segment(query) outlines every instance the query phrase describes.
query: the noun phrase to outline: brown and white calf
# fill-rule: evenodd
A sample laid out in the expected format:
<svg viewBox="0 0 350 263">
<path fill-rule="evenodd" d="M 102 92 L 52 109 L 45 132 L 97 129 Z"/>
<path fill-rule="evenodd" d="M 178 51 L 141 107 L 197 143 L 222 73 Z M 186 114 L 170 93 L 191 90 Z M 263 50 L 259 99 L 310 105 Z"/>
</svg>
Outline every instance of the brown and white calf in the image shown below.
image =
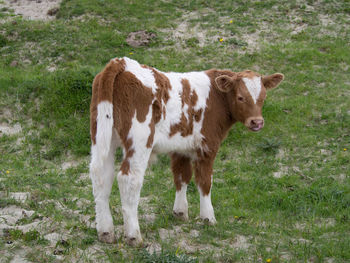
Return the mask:
<svg viewBox="0 0 350 263">
<path fill-rule="evenodd" d="M 121 199 L 126 241 L 133 246 L 142 242 L 138 219 L 138 205 L 145 172 L 150 158 L 159 153 L 169 153 L 176 191 L 175 201 L 173 209 L 174 215 L 188 220 L 188 205 L 186 195 L 187 186 L 191 179 L 193 169 L 200 196 L 200 217 L 209 223 L 216 223 L 210 195 L 212 183 L 213 163 L 221 142 L 232 125 L 237 121 L 241 122 L 252 131 L 259 131 L 264 125 L 262 114 L 262 108 L 266 95 L 266 90 L 276 87 L 283 79 L 283 75 L 278 73 L 268 76 L 263 76 L 251 71 L 235 72 L 213 69 L 201 72 L 175 73 L 165 73 L 151 67 L 141 65 L 136 61 L 125 57 L 120 59 L 112 59 L 102 72 L 94 78 L 91 108 L 91 138 L 92 142 L 90 172 L 93 185 L 93 192 L 96 204 L 96 227 L 100 241 L 115 242 L 113 222 L 109 206 L 109 198 L 114 177 L 114 157 L 116 148 L 122 146 L 124 155 L 120 170 L 117 176 Z"/>
</svg>

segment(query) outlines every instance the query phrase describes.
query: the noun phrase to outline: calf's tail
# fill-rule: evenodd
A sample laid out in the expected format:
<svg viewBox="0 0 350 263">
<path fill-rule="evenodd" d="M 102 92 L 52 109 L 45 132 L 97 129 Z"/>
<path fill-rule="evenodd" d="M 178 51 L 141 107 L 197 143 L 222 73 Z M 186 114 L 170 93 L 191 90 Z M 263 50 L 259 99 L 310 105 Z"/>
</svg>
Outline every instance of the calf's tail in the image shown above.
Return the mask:
<svg viewBox="0 0 350 263">
<path fill-rule="evenodd" d="M 114 123 L 113 116 L 113 88 L 115 79 L 118 75 L 124 71 L 124 65 L 123 60 L 116 59 L 112 59 L 106 66 L 102 72 L 99 80 L 97 94 L 97 115 L 96 122 L 97 120 L 96 135 L 96 142 L 97 154 L 102 160 L 107 158 L 110 148 L 112 137 L 113 127 Z"/>
</svg>

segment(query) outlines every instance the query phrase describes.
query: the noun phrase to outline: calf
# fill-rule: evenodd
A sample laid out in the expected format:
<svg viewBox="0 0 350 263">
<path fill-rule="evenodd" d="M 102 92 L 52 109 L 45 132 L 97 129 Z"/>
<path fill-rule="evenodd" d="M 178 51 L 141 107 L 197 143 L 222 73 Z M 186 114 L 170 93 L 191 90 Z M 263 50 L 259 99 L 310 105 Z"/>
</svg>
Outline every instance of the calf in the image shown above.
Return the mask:
<svg viewBox="0 0 350 263">
<path fill-rule="evenodd" d="M 187 186 L 191 179 L 193 168 L 200 197 L 200 218 L 213 225 L 216 221 L 211 201 L 211 192 L 213 163 L 221 142 L 233 124 L 238 121 L 243 123 L 250 131 L 259 131 L 264 125 L 262 114 L 262 108 L 266 95 L 266 90 L 276 87 L 283 79 L 283 75 L 278 73 L 268 76 L 263 76 L 251 71 L 235 72 L 213 69 L 201 72 L 175 73 L 165 73 L 151 67 L 141 65 L 136 61 L 125 57 L 120 59 L 112 59 L 102 72 L 94 78 L 91 106 L 91 138 L 92 142 L 90 171 L 96 208 L 96 227 L 100 241 L 111 243 L 115 241 L 113 222 L 109 206 L 109 198 L 114 177 L 114 157 L 116 148 L 122 146 L 124 156 L 117 176 L 121 199 L 126 241 L 133 246 L 142 243 L 138 219 L 138 205 L 145 171 L 150 158 L 159 153 L 169 153 L 176 191 L 175 201 L 173 209 L 174 216 L 188 220 L 188 205 L 186 195 Z"/>
</svg>

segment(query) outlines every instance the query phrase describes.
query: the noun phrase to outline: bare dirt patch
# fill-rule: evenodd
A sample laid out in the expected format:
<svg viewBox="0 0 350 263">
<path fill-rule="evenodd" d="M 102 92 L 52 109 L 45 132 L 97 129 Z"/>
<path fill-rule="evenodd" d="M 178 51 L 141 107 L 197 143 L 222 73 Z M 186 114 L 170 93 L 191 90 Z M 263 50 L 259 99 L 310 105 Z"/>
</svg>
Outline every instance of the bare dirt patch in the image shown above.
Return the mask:
<svg viewBox="0 0 350 263">
<path fill-rule="evenodd" d="M 5 7 L 13 10 L 16 15 L 21 15 L 23 18 L 31 20 L 50 20 L 54 18 L 58 10 L 59 5 L 62 0 L 14 0 L 8 1 L 10 0 L 5 0 L 4 3 L 0 4 L 1 8 Z"/>
<path fill-rule="evenodd" d="M 204 15 L 206 15 L 216 12 L 210 9 L 205 10 L 200 12 L 196 11 L 186 13 L 181 16 L 176 23 L 178 25 L 174 28 L 168 29 L 163 29 L 159 31 L 168 35 L 166 38 L 168 40 L 174 40 L 176 47 L 182 49 L 188 44 L 188 40 L 190 42 L 196 41 L 195 42 L 199 47 L 203 47 L 208 44 L 215 42 L 222 38 L 226 38 L 229 34 L 222 28 L 215 28 L 215 31 L 209 27 L 206 27 L 206 23 L 200 22 L 200 18 Z M 220 19 L 225 19 L 228 21 L 230 19 L 225 17 Z"/>
<path fill-rule="evenodd" d="M 0 123 L 0 138 L 3 134 L 8 135 L 13 135 L 18 133 L 21 132 L 22 129 L 20 124 L 18 124 L 18 123 L 13 126 L 10 125 L 6 123 Z"/>
<path fill-rule="evenodd" d="M 26 192 L 12 192 L 14 193 L 9 193 L 9 197 L 16 200 L 17 201 L 22 202 L 20 203 L 24 203 L 30 196 L 30 193 Z"/>
<path fill-rule="evenodd" d="M 232 245 L 231 243 L 231 247 L 235 248 L 236 249 L 241 249 L 245 250 L 249 248 L 251 245 L 248 241 L 248 237 L 242 235 L 238 235 L 235 237 L 235 241 Z"/>
<path fill-rule="evenodd" d="M 128 36 L 126 40 L 126 41 L 129 45 L 133 47 L 148 46 L 151 42 L 154 38 L 155 40 L 156 35 L 155 33 L 144 31 L 139 31 L 135 32 L 131 32 Z"/>
<path fill-rule="evenodd" d="M 62 163 L 61 169 L 65 171 L 66 170 L 70 168 L 74 168 L 78 166 L 80 163 L 79 161 L 73 160 L 68 160 L 70 161 L 66 161 Z"/>
<path fill-rule="evenodd" d="M 17 206 L 12 205 L 7 207 L 0 209 L 0 228 L 1 230 L 0 235 L 4 236 L 8 230 L 14 229 L 22 231 L 24 233 L 34 230 L 38 230 L 40 232 L 46 232 L 49 227 L 52 223 L 50 219 L 45 217 L 46 218 L 36 219 L 30 223 L 24 224 L 19 224 L 19 220 L 32 217 L 31 216 L 36 212 L 31 210 L 27 210 Z"/>
</svg>

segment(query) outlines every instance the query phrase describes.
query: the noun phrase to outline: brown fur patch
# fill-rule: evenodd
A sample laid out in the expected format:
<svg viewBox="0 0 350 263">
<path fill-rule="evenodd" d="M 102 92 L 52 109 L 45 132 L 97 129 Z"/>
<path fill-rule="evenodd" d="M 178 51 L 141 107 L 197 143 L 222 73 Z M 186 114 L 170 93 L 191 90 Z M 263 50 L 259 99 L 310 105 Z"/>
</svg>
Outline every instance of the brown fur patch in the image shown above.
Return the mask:
<svg viewBox="0 0 350 263">
<path fill-rule="evenodd" d="M 155 79 L 156 84 L 158 87 L 156 94 L 156 97 L 161 106 L 161 113 L 164 120 L 166 117 L 166 109 L 165 105 L 169 99 L 169 90 L 171 90 L 171 85 L 169 79 L 163 74 L 156 70 L 152 68 L 151 68 L 153 72 Z"/>
<path fill-rule="evenodd" d="M 161 106 L 158 100 L 155 100 L 152 105 L 152 118 L 150 124 L 149 123 L 150 131 L 151 131 L 147 141 L 146 147 L 150 149 L 153 145 L 154 136 L 155 130 L 155 124 L 159 122 L 161 118 L 161 110 L 160 108 Z"/>
<path fill-rule="evenodd" d="M 201 119 L 203 110 L 201 109 L 197 111 L 194 111 L 194 117 L 196 122 L 199 122 Z"/>
<path fill-rule="evenodd" d="M 156 70 L 152 68 L 152 71 L 154 75 L 156 84 L 158 87 L 156 95 L 157 99 L 163 103 L 166 104 L 169 99 L 169 90 L 171 90 L 171 87 L 169 79 L 163 74 Z"/>
<path fill-rule="evenodd" d="M 153 99 L 153 95 L 151 89 L 144 86 L 142 84 L 131 72 L 124 72 L 119 75 L 115 82 L 114 89 L 114 102 L 116 118 L 115 121 L 115 125 L 121 138 L 124 143 L 124 145 L 130 129 L 132 120 L 136 111 L 136 119 L 141 123 L 145 121 L 151 104 Z"/>
<path fill-rule="evenodd" d="M 90 107 L 90 131 L 92 143 L 96 145 L 97 121 L 97 105 L 102 101 L 106 101 L 113 102 L 113 87 L 114 81 L 118 74 L 124 71 L 125 67 L 125 60 L 113 59 L 106 66 L 103 71 L 96 75 L 93 82 L 92 89 L 92 95 Z"/>
<path fill-rule="evenodd" d="M 190 94 L 191 90 L 189 81 L 186 79 L 182 79 L 181 82 L 182 86 L 183 86 L 181 99 L 182 103 L 182 109 L 186 103 L 187 104 L 190 106 Z"/>
<path fill-rule="evenodd" d="M 151 148 L 153 144 L 155 129 L 155 125 L 161 120 L 162 114 L 164 119 L 165 119 L 166 115 L 166 109 L 165 105 L 169 99 L 169 91 L 171 88 L 170 82 L 168 78 L 163 74 L 154 69 L 143 65 L 143 67 L 149 68 L 153 73 L 157 87 L 158 87 L 155 95 L 155 99 L 152 105 L 152 117 L 151 121 L 149 125 L 151 132 L 148 138 L 147 142 L 146 147 Z"/>
<path fill-rule="evenodd" d="M 130 167 L 129 158 L 131 158 L 133 155 L 134 154 L 134 150 L 131 148 L 133 143 L 132 138 L 131 140 L 130 138 L 126 140 L 124 144 L 125 154 L 124 158 L 121 165 L 120 169 L 124 175 L 128 175 L 129 171 L 130 171 Z"/>
<path fill-rule="evenodd" d="M 195 91 L 194 89 L 192 92 L 192 94 L 190 100 L 190 104 L 192 107 L 193 108 L 196 104 L 198 100 L 198 96 L 196 92 Z"/>
<path fill-rule="evenodd" d="M 264 76 L 262 79 L 262 81 L 266 89 L 271 89 L 276 88 L 279 84 L 284 78 L 284 75 L 280 73 L 276 73 L 268 76 Z"/>
<path fill-rule="evenodd" d="M 187 185 L 190 181 L 192 176 L 192 170 L 191 159 L 182 155 L 175 153 L 174 152 L 171 156 L 171 168 L 173 173 L 175 186 L 177 191 L 181 190 L 182 184 L 182 183 L 186 183 Z"/>
<path fill-rule="evenodd" d="M 104 69 L 101 74 L 101 77 L 99 82 L 98 95 L 98 99 L 97 103 L 99 103 L 106 100 L 107 101 L 112 102 L 113 94 L 113 88 L 114 79 L 115 81 L 117 75 L 121 73 L 125 70 L 125 62 L 122 58 L 122 60 L 117 59 L 113 59 L 108 63 Z"/>
<path fill-rule="evenodd" d="M 196 183 L 201 190 L 203 195 L 208 195 L 211 189 L 211 185 L 212 185 L 211 179 L 213 171 L 213 165 L 215 157 L 214 155 L 214 158 L 203 158 L 199 159 L 194 162 L 195 170 L 195 179 Z"/>
<path fill-rule="evenodd" d="M 183 86 L 181 98 L 182 106 L 182 111 L 184 107 L 183 106 L 188 105 L 187 113 L 188 117 L 188 120 L 186 117 L 184 112 L 182 112 L 180 120 L 180 122 L 175 124 L 170 127 L 170 131 L 169 136 L 171 137 L 177 133 L 180 132 L 181 136 L 185 137 L 191 135 L 193 132 L 193 122 L 194 120 L 198 122 L 200 121 L 202 113 L 202 109 L 195 111 L 194 108 L 198 100 L 198 96 L 195 91 L 191 91 L 190 82 L 186 79 L 182 79 L 181 82 L 182 86 Z"/>
<path fill-rule="evenodd" d="M 97 103 L 98 97 L 97 93 L 98 93 L 99 82 L 101 77 L 101 73 L 99 73 L 99 74 L 95 76 L 92 86 L 92 94 L 90 106 L 90 134 L 93 145 L 96 144 L 97 123 Z"/>
<path fill-rule="evenodd" d="M 238 73 L 238 77 L 241 78 L 247 78 L 251 79 L 255 77 L 260 77 L 261 75 L 253 71 L 249 70 L 244 70 L 246 71 L 240 72 Z"/>
<path fill-rule="evenodd" d="M 226 93 L 219 91 L 215 86 L 215 78 L 223 74 L 227 75 L 233 73 L 231 72 L 214 70 L 210 70 L 205 73 L 210 77 L 211 83 L 211 87 L 207 101 L 207 106 L 204 113 L 204 118 L 201 132 L 204 137 L 203 143 L 207 146 L 203 148 L 209 148 L 212 152 L 211 156 L 216 153 L 219 147 L 222 140 L 223 140 L 234 121 L 231 116 L 230 111 L 229 100 Z M 212 125 L 215 123 L 217 125 Z"/>
<path fill-rule="evenodd" d="M 119 74 L 114 83 L 114 99 L 113 103 L 114 107 L 114 116 L 115 126 L 121 139 L 125 152 L 125 156 L 121 166 L 121 170 L 123 174 L 128 174 L 130 168 L 129 159 L 135 151 L 131 149 L 132 143 L 128 137 L 129 132 L 132 124 L 132 120 L 136 112 L 136 119 L 140 122 L 144 122 L 149 111 L 153 98 L 152 90 L 146 87 L 130 72 L 124 72 Z"/>
</svg>

